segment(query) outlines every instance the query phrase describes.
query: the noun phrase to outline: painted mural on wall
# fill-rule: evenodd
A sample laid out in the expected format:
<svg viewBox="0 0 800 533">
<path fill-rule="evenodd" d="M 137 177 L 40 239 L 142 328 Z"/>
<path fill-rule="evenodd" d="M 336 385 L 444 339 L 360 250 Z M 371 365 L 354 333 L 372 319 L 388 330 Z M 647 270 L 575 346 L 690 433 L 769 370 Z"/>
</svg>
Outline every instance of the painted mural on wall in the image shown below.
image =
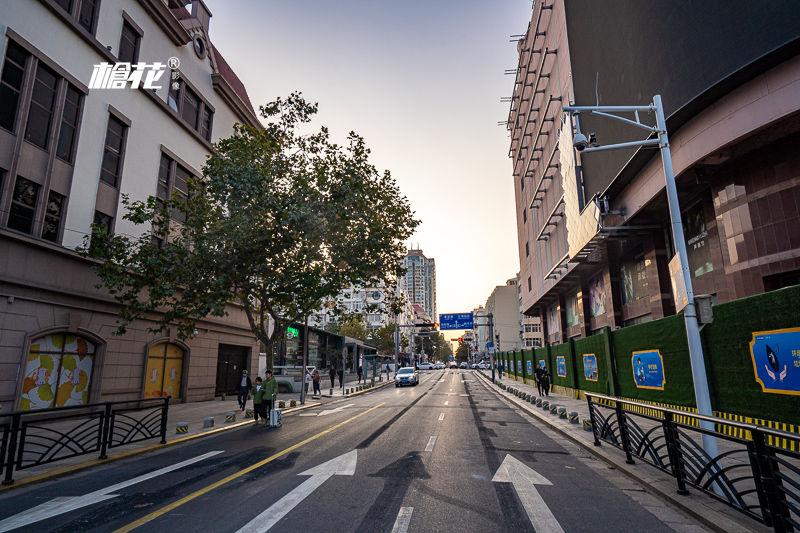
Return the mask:
<svg viewBox="0 0 800 533">
<path fill-rule="evenodd" d="M 665 381 L 663 358 L 658 350 L 650 350 L 633 352 L 632 361 L 633 376 L 637 388 L 664 390 Z"/>
<path fill-rule="evenodd" d="M 547 310 L 548 330 L 548 334 L 551 334 L 559 332 L 558 305 L 557 303 L 553 303 Z"/>
<path fill-rule="evenodd" d="M 590 311 L 591 317 L 595 317 L 603 315 L 606 311 L 605 294 L 605 288 L 602 273 L 597 275 L 590 280 L 588 285 L 590 305 Z"/>
<path fill-rule="evenodd" d="M 566 377 L 566 364 L 564 356 L 558 356 L 556 359 L 557 375 L 560 377 Z"/>
<path fill-rule="evenodd" d="M 596 358 L 595 354 L 584 354 L 583 357 L 585 380 L 590 381 L 598 382 L 598 370 Z"/>
<path fill-rule="evenodd" d="M 753 341 L 749 344 L 754 367 L 755 379 L 765 393 L 800 395 L 800 328 L 792 328 L 790 329 L 776 330 L 753 333 Z"/>
<path fill-rule="evenodd" d="M 89 387 L 92 375 L 95 346 L 81 337 L 74 335 L 59 333 L 38 338 L 31 342 L 26 364 L 19 410 L 31 410 L 78 405 L 89 403 Z"/>
<path fill-rule="evenodd" d="M 145 380 L 145 388 L 144 397 L 148 398 L 170 396 L 174 398 L 181 397 L 181 385 L 184 351 L 177 345 L 166 343 L 162 343 L 153 346 L 149 349 L 147 370 Z"/>
</svg>

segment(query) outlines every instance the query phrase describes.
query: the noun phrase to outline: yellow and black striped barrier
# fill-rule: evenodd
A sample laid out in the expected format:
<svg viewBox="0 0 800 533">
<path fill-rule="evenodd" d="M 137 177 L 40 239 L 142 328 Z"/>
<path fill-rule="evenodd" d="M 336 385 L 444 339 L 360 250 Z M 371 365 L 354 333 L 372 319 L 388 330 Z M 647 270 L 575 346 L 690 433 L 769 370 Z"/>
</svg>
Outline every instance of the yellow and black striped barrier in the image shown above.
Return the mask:
<svg viewBox="0 0 800 533">
<path fill-rule="evenodd" d="M 254 410 L 251 408 L 247 408 L 245 412 L 245 419 L 254 418 Z"/>
<path fill-rule="evenodd" d="M 227 412 L 226 415 L 226 422 L 235 422 L 236 420 L 236 413 L 234 412 Z"/>
<path fill-rule="evenodd" d="M 579 420 L 579 416 L 577 412 L 574 411 L 569 413 L 569 419 L 570 423 L 577 424 L 578 424 Z"/>
<path fill-rule="evenodd" d="M 189 426 L 187 422 L 178 422 L 176 425 L 176 433 L 187 433 L 188 431 L 188 426 Z"/>
</svg>

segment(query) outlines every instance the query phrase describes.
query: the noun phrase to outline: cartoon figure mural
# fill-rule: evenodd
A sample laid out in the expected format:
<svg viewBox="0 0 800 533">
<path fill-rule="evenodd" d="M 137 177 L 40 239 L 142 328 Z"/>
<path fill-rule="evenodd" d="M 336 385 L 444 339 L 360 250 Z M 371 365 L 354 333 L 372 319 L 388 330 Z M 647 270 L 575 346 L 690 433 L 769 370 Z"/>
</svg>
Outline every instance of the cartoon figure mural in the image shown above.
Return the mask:
<svg viewBox="0 0 800 533">
<path fill-rule="evenodd" d="M 150 347 L 148 354 L 147 367 L 148 380 L 145 386 L 144 398 L 169 396 L 180 397 L 181 380 L 184 352 L 179 346 L 169 343 L 160 343 Z"/>
<path fill-rule="evenodd" d="M 59 333 L 35 339 L 31 342 L 23 380 L 23 388 L 19 405 L 19 410 L 29 410 L 85 404 L 89 402 L 89 386 L 92 373 L 95 348 L 93 344 L 75 335 Z"/>
<path fill-rule="evenodd" d="M 800 395 L 800 328 L 787 329 L 759 332 L 754 332 L 750 347 L 756 381 L 765 393 Z"/>
</svg>

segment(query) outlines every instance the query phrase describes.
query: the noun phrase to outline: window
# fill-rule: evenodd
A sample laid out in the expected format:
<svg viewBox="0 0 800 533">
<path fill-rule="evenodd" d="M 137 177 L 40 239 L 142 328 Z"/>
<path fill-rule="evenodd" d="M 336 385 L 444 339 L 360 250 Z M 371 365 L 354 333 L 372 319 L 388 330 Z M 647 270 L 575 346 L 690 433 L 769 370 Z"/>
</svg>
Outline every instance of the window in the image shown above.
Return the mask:
<svg viewBox="0 0 800 533">
<path fill-rule="evenodd" d="M 526 223 L 527 221 L 527 209 L 523 209 L 523 223 Z"/>
<path fill-rule="evenodd" d="M 125 139 L 126 127 L 119 119 L 112 115 L 109 115 L 104 152 L 101 170 L 101 180 L 112 187 L 117 188 L 121 172 L 122 155 Z"/>
<path fill-rule="evenodd" d="M 531 277 L 528 277 L 527 283 L 528 287 L 528 288 L 529 293 L 532 289 L 532 281 Z"/>
<path fill-rule="evenodd" d="M 529 255 L 529 244 L 527 241 L 525 247 L 526 257 L 530 256 Z"/>
<path fill-rule="evenodd" d="M 188 170 L 177 164 L 174 176 L 172 191 L 172 199 L 186 202 L 188 199 L 188 182 L 191 175 Z M 177 209 L 173 209 L 171 215 L 173 219 L 179 222 L 185 222 L 185 213 Z"/>
<path fill-rule="evenodd" d="M 33 229 L 33 224 L 38 194 L 40 186 L 22 177 L 18 177 L 14 188 L 7 228 L 31 234 Z"/>
<path fill-rule="evenodd" d="M 183 80 L 179 80 L 171 84 L 168 92 L 168 105 L 181 116 L 181 117 L 189 126 L 200 134 L 205 139 L 210 141 L 213 124 L 213 111 Z"/>
<path fill-rule="evenodd" d="M 2 76 L 0 76 L 0 127 L 13 132 L 24 76 L 26 62 L 28 54 L 21 48 L 9 40 L 3 66 Z"/>
<path fill-rule="evenodd" d="M 98 0 L 82 0 L 78 14 L 78 21 L 80 25 L 86 29 L 89 33 L 93 33 L 95 16 Z"/>
<path fill-rule="evenodd" d="M 139 34 L 129 22 L 123 21 L 120 43 L 118 51 L 118 61 L 132 64 L 137 62 L 139 49 L 140 38 Z"/>
<path fill-rule="evenodd" d="M 162 153 L 160 165 L 156 197 L 161 207 L 169 200 L 180 200 L 184 202 L 188 200 L 188 186 L 192 173 L 184 167 L 176 162 L 166 154 Z M 185 214 L 179 210 L 173 209 L 170 215 L 175 220 L 179 222 L 185 222 Z"/>
<path fill-rule="evenodd" d="M 208 107 L 204 107 L 200 127 L 200 133 L 207 141 L 211 141 L 212 118 L 213 114 Z"/>
<path fill-rule="evenodd" d="M 87 340 L 75 335 L 58 333 L 32 340 L 26 363 L 19 409 L 24 411 L 78 405 L 89 403 L 89 397 L 95 351 L 95 345 Z"/>
<path fill-rule="evenodd" d="M 55 3 L 58 5 L 68 13 L 72 12 L 71 11 L 72 4 L 72 0 L 55 0 Z"/>
<path fill-rule="evenodd" d="M 183 103 L 181 114 L 182 118 L 194 129 L 198 129 L 198 122 L 200 102 L 198 97 L 192 90 L 184 86 Z"/>
<path fill-rule="evenodd" d="M 51 70 L 40 63 L 36 69 L 36 73 L 25 135 L 26 140 L 47 151 L 50 128 L 54 109 L 58 78 Z"/>
<path fill-rule="evenodd" d="M 60 224 L 62 218 L 65 196 L 50 190 L 48 197 L 48 201 L 46 205 L 44 225 L 42 232 L 42 238 L 52 242 L 57 242 L 59 234 Z"/>
<path fill-rule="evenodd" d="M 73 150 L 78 119 L 80 112 L 81 95 L 74 86 L 70 84 L 67 88 L 61 125 L 56 153 L 57 157 L 67 162 L 72 162 Z"/>
<path fill-rule="evenodd" d="M 521 190 L 524 190 L 525 186 L 525 179 L 523 175 L 520 179 L 520 184 Z"/>
</svg>

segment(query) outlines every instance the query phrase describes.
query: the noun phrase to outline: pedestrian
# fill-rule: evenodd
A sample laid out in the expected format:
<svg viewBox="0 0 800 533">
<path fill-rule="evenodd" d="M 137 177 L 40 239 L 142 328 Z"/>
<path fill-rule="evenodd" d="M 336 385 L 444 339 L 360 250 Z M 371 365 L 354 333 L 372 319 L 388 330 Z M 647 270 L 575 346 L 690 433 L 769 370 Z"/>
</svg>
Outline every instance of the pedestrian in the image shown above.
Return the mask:
<svg viewBox="0 0 800 533">
<path fill-rule="evenodd" d="M 338 373 L 339 385 L 341 389 L 343 387 L 344 375 L 344 368 L 342 365 L 342 367 L 338 369 Z"/>
<path fill-rule="evenodd" d="M 252 388 L 252 383 L 250 378 L 246 369 L 242 373 L 242 377 L 239 384 L 238 389 L 238 402 L 241 409 L 243 412 L 245 410 L 248 396 Z"/>
<path fill-rule="evenodd" d="M 263 423 L 267 425 L 269 415 L 266 410 L 267 402 L 270 398 L 266 398 L 266 392 L 263 386 L 263 382 L 261 377 L 257 377 L 255 381 L 255 386 L 251 392 L 253 399 L 253 404 L 254 418 L 257 425 L 259 421 L 259 418 L 263 419 Z"/>
<path fill-rule="evenodd" d="M 542 396 L 543 394 L 543 368 L 538 364 L 534 372 L 534 377 L 536 382 L 539 395 Z"/>
<path fill-rule="evenodd" d="M 359 385 L 361 382 L 363 373 L 363 369 L 361 365 L 359 365 L 357 369 L 357 373 L 358 381 Z"/>
<path fill-rule="evenodd" d="M 315 367 L 312 377 L 313 388 L 314 394 L 318 396 L 321 395 L 320 385 L 321 379 L 321 375 Z"/>
<path fill-rule="evenodd" d="M 266 420 L 264 424 L 265 426 L 269 425 L 269 418 L 271 410 L 275 407 L 275 403 L 274 403 L 278 393 L 278 384 L 271 370 L 267 370 L 265 374 L 265 381 L 263 387 L 264 393 L 263 391 L 265 406 L 263 409 L 266 414 Z"/>
<path fill-rule="evenodd" d="M 336 368 L 337 367 L 333 364 L 330 365 L 329 375 L 331 384 L 331 388 L 335 387 Z"/>
<path fill-rule="evenodd" d="M 312 379 L 311 374 L 306 368 L 306 372 L 304 380 L 305 381 L 304 385 L 305 389 L 305 395 L 308 395 L 308 391 L 309 385 Z"/>
<path fill-rule="evenodd" d="M 542 370 L 542 388 L 544 392 L 545 396 L 549 396 L 550 384 L 550 375 L 545 366 Z"/>
</svg>

